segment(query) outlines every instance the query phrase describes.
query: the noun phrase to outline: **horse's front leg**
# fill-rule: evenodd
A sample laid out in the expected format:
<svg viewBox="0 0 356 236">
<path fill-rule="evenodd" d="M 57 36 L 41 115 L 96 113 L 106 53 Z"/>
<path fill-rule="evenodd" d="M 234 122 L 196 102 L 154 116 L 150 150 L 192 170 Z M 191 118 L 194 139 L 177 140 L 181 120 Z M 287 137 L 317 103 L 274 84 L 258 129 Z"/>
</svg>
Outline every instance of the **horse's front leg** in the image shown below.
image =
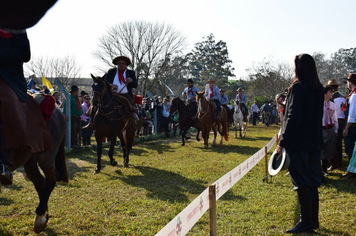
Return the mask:
<svg viewBox="0 0 356 236">
<path fill-rule="evenodd" d="M 97 166 L 95 171 L 94 174 L 100 173 L 101 169 L 101 164 L 102 148 L 102 137 L 96 136 L 97 148 Z"/>
<path fill-rule="evenodd" d="M 184 130 L 181 130 L 181 134 L 182 142 L 181 146 L 185 146 L 186 131 L 186 129 L 182 129 Z"/>
<path fill-rule="evenodd" d="M 121 147 L 122 147 L 123 155 L 123 163 L 124 167 L 128 167 L 128 163 L 126 163 L 127 155 L 126 144 L 122 133 L 119 133 L 118 138 L 119 136 Z"/>
<path fill-rule="evenodd" d="M 108 155 L 110 159 L 110 164 L 113 166 L 117 166 L 117 163 L 113 157 L 115 144 L 116 144 L 116 137 L 114 134 L 110 139 L 110 145 Z"/>
<path fill-rule="evenodd" d="M 238 124 L 235 120 L 234 122 L 235 136 L 236 139 L 237 137 L 237 126 Z"/>
<path fill-rule="evenodd" d="M 239 127 L 240 137 L 242 137 L 242 132 L 243 120 L 241 119 L 239 123 Z"/>
<path fill-rule="evenodd" d="M 202 134 L 204 142 L 204 147 L 207 148 L 208 148 L 209 144 L 208 146 L 209 132 L 209 131 L 207 127 L 205 126 L 203 127 L 202 128 Z"/>
<path fill-rule="evenodd" d="M 197 131 L 196 139 L 199 143 L 200 139 L 199 137 L 200 133 L 200 128 L 198 128 Z"/>
</svg>

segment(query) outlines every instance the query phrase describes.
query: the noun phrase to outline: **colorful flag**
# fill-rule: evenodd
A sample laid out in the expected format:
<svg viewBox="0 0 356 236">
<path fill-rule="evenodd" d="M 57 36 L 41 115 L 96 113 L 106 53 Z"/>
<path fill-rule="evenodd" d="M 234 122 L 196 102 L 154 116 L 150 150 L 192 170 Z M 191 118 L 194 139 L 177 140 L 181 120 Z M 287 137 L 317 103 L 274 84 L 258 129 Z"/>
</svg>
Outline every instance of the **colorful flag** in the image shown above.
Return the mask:
<svg viewBox="0 0 356 236">
<path fill-rule="evenodd" d="M 49 81 L 42 75 L 42 84 L 46 86 L 48 88 L 52 95 L 53 95 L 54 91 L 53 87 Z"/>
</svg>

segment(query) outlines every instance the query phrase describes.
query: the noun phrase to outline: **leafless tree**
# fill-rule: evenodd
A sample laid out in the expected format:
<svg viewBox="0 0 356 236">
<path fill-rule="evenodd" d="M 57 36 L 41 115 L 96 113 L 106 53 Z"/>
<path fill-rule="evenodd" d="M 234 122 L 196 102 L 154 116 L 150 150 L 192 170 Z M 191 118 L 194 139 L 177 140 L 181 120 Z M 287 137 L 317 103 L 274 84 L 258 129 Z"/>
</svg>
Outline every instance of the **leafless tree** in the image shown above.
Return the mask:
<svg viewBox="0 0 356 236">
<path fill-rule="evenodd" d="M 25 69 L 25 74 L 27 77 L 31 75 L 35 75 L 39 79 L 43 74 L 54 86 L 54 78 L 58 78 L 64 86 L 69 87 L 73 84 L 77 84 L 79 79 L 80 67 L 77 62 L 75 58 L 67 56 L 62 58 L 50 58 L 44 57 L 32 58 L 30 62 L 26 64 Z"/>
<path fill-rule="evenodd" d="M 250 96 L 260 96 L 264 97 L 273 98 L 276 94 L 281 93 L 292 83 L 294 74 L 293 67 L 289 64 L 284 62 L 280 62 L 276 63 L 271 59 L 265 59 L 260 62 L 256 64 L 254 64 L 251 68 L 247 69 L 250 81 L 253 83 L 249 85 L 249 89 L 248 91 Z"/>
<path fill-rule="evenodd" d="M 132 63 L 130 67 L 134 69 L 139 83 L 138 89 L 139 93 L 144 94 L 146 88 L 150 86 L 151 81 L 155 79 L 161 72 L 161 68 L 165 67 L 167 63 L 164 63 L 176 55 L 180 55 L 186 44 L 186 38 L 183 36 L 170 25 L 163 23 L 153 23 L 142 21 L 128 21 L 112 26 L 99 40 L 98 49 L 92 53 L 94 56 L 101 61 L 104 67 L 99 68 L 102 72 L 106 71 L 107 67 L 112 67 L 112 59 L 119 55 L 124 55 L 130 58 Z"/>
</svg>

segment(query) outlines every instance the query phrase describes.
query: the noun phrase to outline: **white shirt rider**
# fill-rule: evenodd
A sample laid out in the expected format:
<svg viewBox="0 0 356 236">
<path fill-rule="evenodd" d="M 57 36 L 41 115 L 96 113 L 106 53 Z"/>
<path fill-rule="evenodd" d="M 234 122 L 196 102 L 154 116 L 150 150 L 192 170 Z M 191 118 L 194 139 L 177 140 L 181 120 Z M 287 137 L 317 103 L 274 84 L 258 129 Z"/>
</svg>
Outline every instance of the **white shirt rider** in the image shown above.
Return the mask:
<svg viewBox="0 0 356 236">
<path fill-rule="evenodd" d="M 119 80 L 119 78 L 118 71 L 119 73 L 118 69 L 117 72 L 115 76 L 113 81 L 113 85 L 116 85 L 117 86 L 117 90 L 113 91 L 117 93 L 120 91 L 121 91 L 120 94 L 127 94 L 128 92 L 127 85 L 125 88 L 126 78 L 126 69 L 123 74 L 125 81 L 125 83 L 121 83 Z"/>
</svg>

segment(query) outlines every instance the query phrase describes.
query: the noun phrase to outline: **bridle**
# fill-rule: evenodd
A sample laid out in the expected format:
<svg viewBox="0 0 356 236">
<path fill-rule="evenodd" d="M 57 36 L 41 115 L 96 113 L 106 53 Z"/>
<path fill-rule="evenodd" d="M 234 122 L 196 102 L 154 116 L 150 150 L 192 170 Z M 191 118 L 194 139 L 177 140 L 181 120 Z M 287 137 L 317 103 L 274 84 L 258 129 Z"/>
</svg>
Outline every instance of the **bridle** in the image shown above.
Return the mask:
<svg viewBox="0 0 356 236">
<path fill-rule="evenodd" d="M 203 113 L 203 114 L 200 118 L 198 115 L 198 119 L 201 120 L 209 113 L 209 108 L 210 104 L 208 102 L 208 105 L 205 111 L 203 110 L 204 111 L 199 111 L 199 113 Z M 199 103 L 201 106 L 201 99 L 203 98 L 199 98 Z"/>
</svg>

